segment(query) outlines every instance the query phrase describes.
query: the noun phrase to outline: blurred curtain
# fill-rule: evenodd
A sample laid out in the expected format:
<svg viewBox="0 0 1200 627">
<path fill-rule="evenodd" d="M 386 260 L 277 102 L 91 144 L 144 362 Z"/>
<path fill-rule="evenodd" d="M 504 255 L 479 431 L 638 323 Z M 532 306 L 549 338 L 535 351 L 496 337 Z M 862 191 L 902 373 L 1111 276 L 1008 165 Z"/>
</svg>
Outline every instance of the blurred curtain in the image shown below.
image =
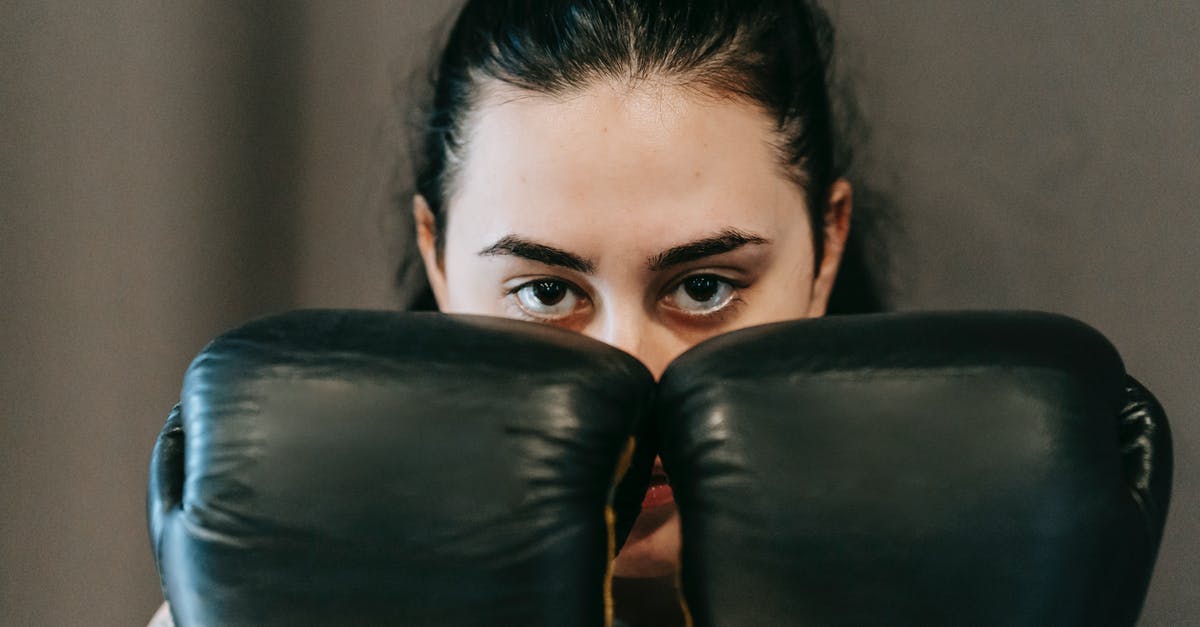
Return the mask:
<svg viewBox="0 0 1200 627">
<path fill-rule="evenodd" d="M 144 495 L 148 457 L 158 428 L 177 396 L 182 371 L 208 338 L 250 317 L 298 306 L 391 306 L 396 227 L 386 207 L 393 156 L 399 140 L 395 120 L 408 73 L 426 59 L 450 6 L 449 1 L 344 3 L 220 2 L 0 2 L 0 349 L 3 359 L 0 399 L 0 625 L 143 625 L 161 600 L 145 526 Z"/>
</svg>

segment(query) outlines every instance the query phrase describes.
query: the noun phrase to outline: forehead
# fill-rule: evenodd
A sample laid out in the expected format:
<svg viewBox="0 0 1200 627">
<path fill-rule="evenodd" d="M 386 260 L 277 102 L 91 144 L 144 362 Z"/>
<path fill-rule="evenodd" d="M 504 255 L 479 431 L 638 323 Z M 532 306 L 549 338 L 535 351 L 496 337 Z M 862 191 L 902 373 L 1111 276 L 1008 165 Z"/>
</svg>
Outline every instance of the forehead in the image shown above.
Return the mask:
<svg viewBox="0 0 1200 627">
<path fill-rule="evenodd" d="M 776 155 L 771 118 L 749 104 L 706 96 L 676 87 L 643 84 L 631 87 L 601 84 L 560 99 L 506 88 L 494 91 L 479 108 L 472 122 L 459 180 L 449 205 L 451 234 L 482 240 L 516 233 L 584 252 L 597 253 L 619 233 L 621 245 L 651 250 L 733 226 L 768 236 L 807 220 L 802 191 L 784 174 Z"/>
</svg>

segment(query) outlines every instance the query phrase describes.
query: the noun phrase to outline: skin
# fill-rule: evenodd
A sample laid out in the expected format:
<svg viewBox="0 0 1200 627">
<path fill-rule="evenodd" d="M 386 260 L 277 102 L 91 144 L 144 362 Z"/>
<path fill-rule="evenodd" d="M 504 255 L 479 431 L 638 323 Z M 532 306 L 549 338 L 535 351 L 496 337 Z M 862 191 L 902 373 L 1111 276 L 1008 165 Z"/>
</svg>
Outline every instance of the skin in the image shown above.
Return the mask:
<svg viewBox="0 0 1200 627">
<path fill-rule="evenodd" d="M 657 376 L 684 350 L 712 336 L 753 325 L 824 315 L 850 225 L 851 188 L 843 179 L 833 184 L 822 232 L 825 256 L 817 263 L 805 193 L 779 164 L 771 118 L 750 104 L 681 87 L 645 82 L 634 84 L 600 83 L 566 97 L 551 97 L 493 85 L 470 122 L 470 137 L 448 205 L 442 255 L 436 250 L 436 221 L 420 195 L 413 202 L 417 239 L 433 291 L 441 311 L 512 317 L 557 325 L 596 338 L 634 355 Z M 614 566 L 616 577 L 645 578 L 672 576 L 677 567 L 680 544 L 678 515 L 673 504 L 643 512 Z M 687 254 L 687 245 L 707 240 L 710 254 Z"/>
<path fill-rule="evenodd" d="M 824 256 L 816 262 L 805 194 L 778 164 L 771 119 L 752 105 L 683 88 L 644 83 L 599 84 L 565 98 L 552 98 L 493 85 L 474 117 L 457 184 L 448 201 L 444 251 L 437 253 L 435 220 L 423 198 L 415 197 L 416 240 L 441 311 L 512 317 L 557 325 L 599 339 L 639 358 L 657 378 L 676 356 L 704 339 L 747 326 L 824 315 L 849 228 L 852 188 L 842 179 L 832 185 L 822 231 Z M 624 594 L 639 601 L 637 612 L 652 616 L 679 611 L 671 593 L 680 549 L 679 518 L 673 503 L 642 513 L 614 565 L 619 614 Z M 675 265 L 688 244 L 708 240 L 710 255 L 695 255 Z M 166 603 L 151 622 L 152 627 L 172 625 Z M 563 294 L 552 307 L 543 307 L 538 294 Z M 533 287 L 540 281 L 550 281 L 549 290 Z M 574 269 L 555 264 L 573 258 Z M 651 617 L 648 624 L 669 624 Z"/>
</svg>

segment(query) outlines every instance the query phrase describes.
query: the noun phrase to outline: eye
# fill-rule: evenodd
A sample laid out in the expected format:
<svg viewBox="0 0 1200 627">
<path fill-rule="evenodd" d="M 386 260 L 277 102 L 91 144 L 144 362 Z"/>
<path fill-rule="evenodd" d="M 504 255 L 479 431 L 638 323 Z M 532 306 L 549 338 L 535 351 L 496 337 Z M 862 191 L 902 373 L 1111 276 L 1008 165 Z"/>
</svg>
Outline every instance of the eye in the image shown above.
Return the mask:
<svg viewBox="0 0 1200 627">
<path fill-rule="evenodd" d="M 539 279 L 519 286 L 514 291 L 519 306 L 525 313 L 536 318 L 553 320 L 566 317 L 575 311 L 578 305 L 579 297 L 571 286 L 562 281 L 551 279 Z"/>
<path fill-rule="evenodd" d="M 722 309 L 728 305 L 733 298 L 735 291 L 734 286 L 728 281 L 713 275 L 695 275 L 685 279 L 667 297 L 673 307 L 692 315 L 703 315 L 713 313 Z"/>
</svg>

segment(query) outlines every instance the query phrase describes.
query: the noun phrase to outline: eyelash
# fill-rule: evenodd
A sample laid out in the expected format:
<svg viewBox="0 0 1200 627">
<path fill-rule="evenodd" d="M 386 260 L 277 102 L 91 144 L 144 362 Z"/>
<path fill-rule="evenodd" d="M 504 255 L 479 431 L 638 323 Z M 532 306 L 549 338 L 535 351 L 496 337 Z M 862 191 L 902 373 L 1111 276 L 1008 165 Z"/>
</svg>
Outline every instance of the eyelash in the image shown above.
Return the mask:
<svg viewBox="0 0 1200 627">
<path fill-rule="evenodd" d="M 696 314 L 681 313 L 680 315 L 690 321 L 695 322 L 701 322 L 711 324 L 716 324 L 724 322 L 737 313 L 745 301 L 735 293 L 730 299 L 726 305 L 711 312 Z M 740 289 L 737 285 L 730 282 L 734 289 Z"/>
<path fill-rule="evenodd" d="M 706 313 L 688 313 L 676 308 L 677 315 L 690 322 L 713 324 L 723 323 L 740 309 L 745 302 L 739 295 L 741 290 L 748 286 L 744 283 L 710 273 L 701 272 L 682 277 L 671 284 L 666 293 L 670 294 L 677 290 L 688 280 L 698 277 L 711 277 L 730 286 L 734 290 L 734 294 L 724 306 Z M 538 277 L 506 290 L 505 294 L 510 303 L 510 308 L 522 319 L 553 324 L 570 318 L 572 314 L 557 318 L 547 318 L 531 314 L 516 302 L 520 291 L 541 281 L 549 281 L 561 283 L 578 298 L 587 299 L 585 292 L 569 281 L 551 277 Z"/>
</svg>

